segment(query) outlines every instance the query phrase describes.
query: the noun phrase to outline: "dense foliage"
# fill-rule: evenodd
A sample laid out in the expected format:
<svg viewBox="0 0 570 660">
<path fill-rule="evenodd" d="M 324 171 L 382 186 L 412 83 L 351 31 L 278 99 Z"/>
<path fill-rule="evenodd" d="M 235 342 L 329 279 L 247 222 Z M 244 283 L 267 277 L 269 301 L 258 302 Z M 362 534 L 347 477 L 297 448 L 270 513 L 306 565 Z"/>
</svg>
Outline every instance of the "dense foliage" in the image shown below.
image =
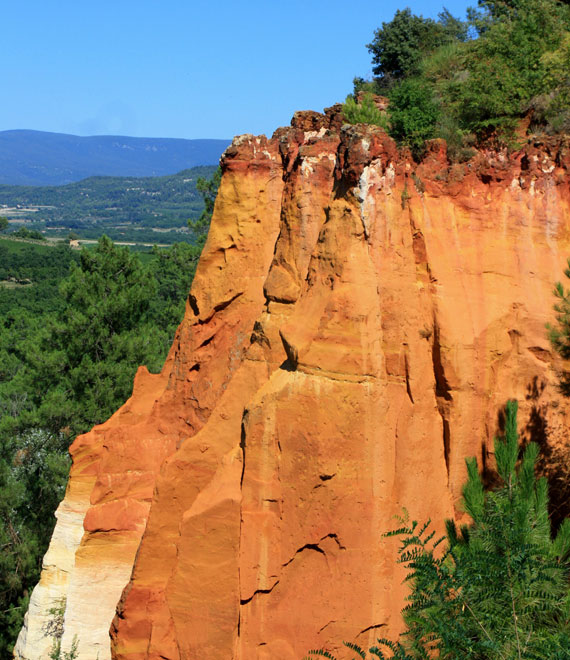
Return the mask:
<svg viewBox="0 0 570 660">
<path fill-rule="evenodd" d="M 67 245 L 61 244 L 55 246 L 41 245 L 2 239 L 0 243 L 0 290 L 0 318 L 5 319 L 7 314 L 18 309 L 39 314 L 55 309 L 60 304 L 59 283 L 69 272 L 71 263 L 79 261 L 79 254 L 71 250 Z"/>
<path fill-rule="evenodd" d="M 377 83 L 386 88 L 392 85 L 394 81 L 419 74 L 423 57 L 442 46 L 455 41 L 465 41 L 467 37 L 467 25 L 455 18 L 446 9 L 441 13 L 438 21 L 413 15 L 410 9 L 401 10 L 397 10 L 392 20 L 376 30 L 374 39 L 367 47 L 372 55 L 373 71 L 378 77 Z"/>
<path fill-rule="evenodd" d="M 445 9 L 436 21 L 412 14 L 409 9 L 398 10 L 391 21 L 383 23 L 369 45 L 375 77 L 371 80 L 355 79 L 355 92 L 365 90 L 389 96 L 390 103 L 388 117 L 391 133 L 401 144 L 408 145 L 419 156 L 425 139 L 442 136 L 452 144 L 452 157 L 461 158 L 463 149 L 475 140 L 488 139 L 512 145 L 521 118 L 527 114 L 532 121 L 531 130 L 538 132 L 561 132 L 570 130 L 570 5 L 557 0 L 479 0 L 479 8 L 468 10 L 466 22 L 455 18 Z"/>
<path fill-rule="evenodd" d="M 383 638 L 369 652 L 371 657 L 392 657 L 398 660 L 458 659 L 502 660 L 568 660 L 570 656 L 570 519 L 565 520 L 553 539 L 548 514 L 548 488 L 545 478 L 537 479 L 534 471 L 539 448 L 533 443 L 527 445 L 520 461 L 516 419 L 517 405 L 512 401 L 507 404 L 505 440 L 495 440 L 495 456 L 500 488 L 485 492 L 475 459 L 467 460 L 468 480 L 463 489 L 463 505 L 473 522 L 458 529 L 452 521 L 447 521 L 447 536 L 436 540 L 428 522 L 422 526 L 404 519 L 400 528 L 387 534 L 401 539 L 399 560 L 408 570 L 407 577 L 411 590 L 403 615 L 407 628 L 397 643 Z M 365 659 L 366 653 L 354 644 L 346 644 Z M 311 651 L 312 655 L 334 658 L 327 651 Z"/>
<path fill-rule="evenodd" d="M 12 235 L 13 237 L 25 239 L 30 240 L 37 240 L 41 241 L 46 240 L 44 235 L 40 231 L 33 229 L 28 229 L 27 227 L 23 226 L 13 232 Z"/>
<path fill-rule="evenodd" d="M 362 123 L 375 124 L 381 126 L 385 129 L 388 129 L 388 121 L 385 113 L 378 109 L 374 103 L 372 94 L 366 91 L 363 95 L 362 101 L 358 102 L 351 96 L 347 97 L 346 101 L 343 107 L 343 113 L 346 121 L 353 124 L 358 123 Z"/>
<path fill-rule="evenodd" d="M 8 240 L 0 242 L 3 275 L 16 273 L 32 283 L 15 288 L 0 290 L 0 419 L 0 543 L 3 549 L 0 570 L 0 654 L 4 658 L 21 624 L 28 591 L 38 578 L 40 562 L 53 528 L 53 513 L 63 494 L 68 468 L 67 447 L 75 435 L 106 419 L 130 394 L 135 368 L 144 363 L 154 372 L 159 371 L 181 317 L 200 249 L 183 243 L 164 250 L 156 250 L 145 267 L 138 256 L 102 237 L 94 250 L 83 249 L 78 258 L 65 246 L 46 248 L 22 244 L 11 253 Z M 66 265 L 70 274 L 60 279 Z"/>
<path fill-rule="evenodd" d="M 185 301 L 210 221 L 219 178 L 198 181 L 207 208 L 192 231 L 196 244 L 178 243 L 167 249 L 154 249 L 143 262 L 138 255 L 102 236 L 95 248 L 74 252 L 65 245 L 51 246 L 0 239 L 0 548 L 0 657 L 8 657 L 21 625 L 30 591 L 39 576 L 40 567 L 55 521 L 52 513 L 63 496 L 69 465 L 67 449 L 74 436 L 107 419 L 130 395 L 134 374 L 139 365 L 144 364 L 153 372 L 159 371 L 184 312 Z"/>
</svg>

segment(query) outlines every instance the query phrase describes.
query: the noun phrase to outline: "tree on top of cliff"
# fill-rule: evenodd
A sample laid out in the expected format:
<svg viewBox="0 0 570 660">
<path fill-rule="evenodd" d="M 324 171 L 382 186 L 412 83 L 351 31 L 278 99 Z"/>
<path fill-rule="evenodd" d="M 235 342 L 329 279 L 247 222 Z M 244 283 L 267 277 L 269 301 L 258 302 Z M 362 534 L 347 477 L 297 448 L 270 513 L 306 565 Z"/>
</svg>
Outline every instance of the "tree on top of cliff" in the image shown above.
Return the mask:
<svg viewBox="0 0 570 660">
<path fill-rule="evenodd" d="M 524 115 L 530 113 L 532 119 L 530 130 L 537 132 L 562 132 L 570 130 L 570 5 L 559 0 L 480 0 L 478 9 L 469 8 L 466 23 L 444 11 L 436 21 L 413 15 L 409 9 L 397 11 L 392 21 L 383 23 L 369 45 L 375 77 L 369 81 L 355 77 L 355 93 L 363 90 L 387 95 L 390 99 L 391 133 L 400 144 L 411 146 L 418 140 L 417 123 L 412 116 L 416 110 L 408 103 L 409 87 L 422 88 L 424 96 L 439 110 L 426 118 L 421 133 L 422 141 L 431 137 L 443 137 L 452 145 L 451 155 L 460 158 L 466 154 L 461 148 L 474 139 L 513 143 L 516 128 Z"/>
<path fill-rule="evenodd" d="M 497 490 L 485 492 L 475 459 L 467 459 L 468 480 L 463 489 L 463 505 L 473 522 L 458 529 L 453 521 L 446 521 L 447 536 L 434 541 L 434 532 L 429 530 L 429 522 L 420 527 L 417 522 L 403 519 L 400 528 L 386 535 L 401 538 L 399 562 L 406 566 L 411 590 L 403 615 L 407 628 L 397 643 L 383 638 L 368 652 L 375 657 L 386 658 L 382 649 L 387 649 L 396 660 L 427 660 L 434 657 L 450 660 L 459 658 L 483 660 L 540 660 L 549 659 L 568 660 L 570 653 L 570 519 L 566 519 L 553 539 L 548 514 L 548 496 L 546 479 L 534 476 L 538 448 L 533 442 L 526 446 L 520 461 L 517 428 L 517 403 L 512 401 L 507 404 L 505 438 L 495 440 L 495 456 L 498 475 L 502 484 Z M 353 644 L 348 646 L 365 658 L 365 652 Z M 333 658 L 322 651 L 311 651 L 312 654 Z"/>
<path fill-rule="evenodd" d="M 380 78 L 379 82 L 387 85 L 396 80 L 419 73 L 422 58 L 444 44 L 458 39 L 465 40 L 467 36 L 467 30 L 466 25 L 454 17 L 446 10 L 439 15 L 440 20 L 436 21 L 412 14 L 410 8 L 402 10 L 397 10 L 392 21 L 383 23 L 381 28 L 376 29 L 373 41 L 367 47 L 372 56 L 373 72 Z"/>
<path fill-rule="evenodd" d="M 343 111 L 344 119 L 349 123 L 353 124 L 360 123 L 373 124 L 384 127 L 385 131 L 388 127 L 387 122 L 386 113 L 381 111 L 375 104 L 373 95 L 366 91 L 359 102 L 350 95 L 346 98 L 346 102 L 343 106 Z"/>
</svg>

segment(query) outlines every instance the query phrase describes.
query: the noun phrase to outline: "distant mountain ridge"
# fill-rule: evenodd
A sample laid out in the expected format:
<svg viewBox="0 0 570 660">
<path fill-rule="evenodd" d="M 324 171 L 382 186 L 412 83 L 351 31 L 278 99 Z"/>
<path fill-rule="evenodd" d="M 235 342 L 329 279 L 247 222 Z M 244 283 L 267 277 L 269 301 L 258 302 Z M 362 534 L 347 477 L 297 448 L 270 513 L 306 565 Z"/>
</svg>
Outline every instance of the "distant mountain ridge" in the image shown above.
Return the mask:
<svg viewBox="0 0 570 660">
<path fill-rule="evenodd" d="M 195 166 L 216 165 L 225 148 L 230 144 L 230 140 L 215 139 L 142 138 L 119 136 L 98 136 L 82 137 L 73 135 L 29 130 L 0 131 L 0 184 L 41 186 L 46 185 L 62 185 L 78 181 L 91 176 L 128 176 L 141 177 L 169 175 Z"/>
</svg>

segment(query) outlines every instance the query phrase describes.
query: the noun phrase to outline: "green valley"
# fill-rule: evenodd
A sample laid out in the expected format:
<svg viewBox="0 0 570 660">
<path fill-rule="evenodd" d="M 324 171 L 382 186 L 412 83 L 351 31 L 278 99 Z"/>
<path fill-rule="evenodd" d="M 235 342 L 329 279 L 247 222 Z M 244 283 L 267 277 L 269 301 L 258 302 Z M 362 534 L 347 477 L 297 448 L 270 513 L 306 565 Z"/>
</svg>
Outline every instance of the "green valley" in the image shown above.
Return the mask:
<svg viewBox="0 0 570 660">
<path fill-rule="evenodd" d="M 91 177 L 78 182 L 65 185 L 47 187 L 0 185 L 0 216 L 6 216 L 10 222 L 9 232 L 23 226 L 40 231 L 48 238 L 66 238 L 72 231 L 78 238 L 95 240 L 104 233 L 114 240 L 124 242 L 169 244 L 191 238 L 186 225 L 189 219 L 196 220 L 204 208 L 202 197 L 196 186 L 198 179 L 211 177 L 215 170 L 215 166 L 203 166 L 181 171 L 177 174 L 160 177 Z"/>
</svg>

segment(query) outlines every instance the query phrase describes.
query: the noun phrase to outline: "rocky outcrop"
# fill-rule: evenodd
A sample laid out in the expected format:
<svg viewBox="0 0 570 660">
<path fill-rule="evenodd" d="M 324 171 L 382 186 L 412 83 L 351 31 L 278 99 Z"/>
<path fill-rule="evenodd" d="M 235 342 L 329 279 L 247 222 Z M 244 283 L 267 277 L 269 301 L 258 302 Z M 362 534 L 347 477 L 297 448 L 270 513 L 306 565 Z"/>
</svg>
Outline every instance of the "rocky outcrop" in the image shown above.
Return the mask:
<svg viewBox="0 0 570 660">
<path fill-rule="evenodd" d="M 565 142 L 531 143 L 517 153 L 480 152 L 468 163 L 449 164 L 444 142 L 434 141 L 421 165 L 414 164 L 379 127 L 342 125 L 338 106 L 325 113 L 296 113 L 290 128 L 279 129 L 271 139 L 246 135 L 235 139 L 222 158 L 223 176 L 210 233 L 170 355 L 160 376 L 139 371 L 132 398 L 106 423 L 75 441 L 69 488 L 16 651 L 17 658 L 44 658 L 51 641 L 42 634 L 45 614 L 57 599 L 65 604 L 63 649 L 78 639 L 80 659 L 173 659 L 297 660 L 311 647 L 337 649 L 343 638 L 365 645 L 398 632 L 405 590 L 394 543 L 381 537 L 404 507 L 418 520 L 463 516 L 458 504 L 465 475 L 464 457 L 474 455 L 492 473 L 492 437 L 500 430 L 501 412 L 508 397 L 519 399 L 522 436 L 538 440 L 544 449 L 543 468 L 559 486 L 566 483 L 568 406 L 556 389 L 558 364 L 546 338 L 545 323 L 552 318 L 552 289 L 570 254 L 570 150 Z"/>
</svg>

